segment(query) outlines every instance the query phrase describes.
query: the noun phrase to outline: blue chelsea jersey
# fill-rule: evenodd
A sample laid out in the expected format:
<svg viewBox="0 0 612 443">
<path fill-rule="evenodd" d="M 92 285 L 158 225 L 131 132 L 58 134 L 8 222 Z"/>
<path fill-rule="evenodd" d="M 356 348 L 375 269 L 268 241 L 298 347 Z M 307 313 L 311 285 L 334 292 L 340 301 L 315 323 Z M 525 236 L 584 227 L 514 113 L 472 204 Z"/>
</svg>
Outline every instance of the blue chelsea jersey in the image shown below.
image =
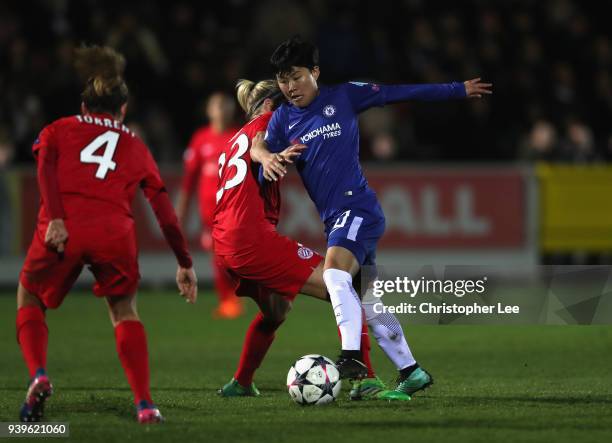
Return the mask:
<svg viewBox="0 0 612 443">
<path fill-rule="evenodd" d="M 309 106 L 302 108 L 289 104 L 284 104 L 275 111 L 269 123 L 265 139 L 271 152 L 280 152 L 292 144 L 301 143 L 309 147 L 294 161 L 306 189 L 314 203 L 324 223 L 341 210 L 349 209 L 356 206 L 367 207 L 378 206 L 375 194 L 368 185 L 359 163 L 359 139 L 358 114 L 371 107 L 384 105 L 386 101 L 385 90 L 378 85 L 352 82 L 331 87 L 319 86 L 319 94 Z"/>
</svg>

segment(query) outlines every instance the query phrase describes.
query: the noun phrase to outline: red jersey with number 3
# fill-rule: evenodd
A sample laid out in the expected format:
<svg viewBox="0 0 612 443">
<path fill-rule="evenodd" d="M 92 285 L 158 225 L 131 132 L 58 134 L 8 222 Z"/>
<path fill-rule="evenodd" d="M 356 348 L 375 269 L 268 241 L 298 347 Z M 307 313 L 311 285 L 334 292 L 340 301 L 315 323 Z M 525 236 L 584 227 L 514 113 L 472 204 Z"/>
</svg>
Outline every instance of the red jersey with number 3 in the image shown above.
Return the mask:
<svg viewBox="0 0 612 443">
<path fill-rule="evenodd" d="M 131 228 L 134 224 L 131 207 L 136 189 L 140 186 L 148 198 L 155 195 L 164 188 L 157 166 L 148 148 L 129 128 L 113 118 L 109 113 L 71 116 L 57 120 L 44 128 L 32 147 L 35 157 L 40 149 L 53 145 L 57 150 L 57 179 L 66 220 L 77 219 L 86 221 L 89 227 L 97 225 L 115 231 Z M 37 222 L 44 224 L 48 222 L 45 205 L 41 204 Z"/>
<path fill-rule="evenodd" d="M 252 140 L 259 132 L 265 132 L 272 113 L 265 113 L 251 120 L 229 141 L 219 158 L 220 176 L 216 197 L 217 201 L 213 226 L 213 236 L 215 243 L 215 253 L 222 255 L 237 254 L 251 250 L 263 231 L 274 231 L 280 211 L 280 196 L 279 183 L 261 180 L 259 163 L 253 162 L 250 155 Z"/>
</svg>

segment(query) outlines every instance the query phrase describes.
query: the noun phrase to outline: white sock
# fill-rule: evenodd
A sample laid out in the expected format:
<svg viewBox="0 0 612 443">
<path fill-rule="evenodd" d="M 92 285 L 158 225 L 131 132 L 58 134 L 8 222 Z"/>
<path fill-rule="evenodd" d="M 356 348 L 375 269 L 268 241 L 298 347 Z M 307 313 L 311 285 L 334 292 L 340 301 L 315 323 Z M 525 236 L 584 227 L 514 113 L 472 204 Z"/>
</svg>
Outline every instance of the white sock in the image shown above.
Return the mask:
<svg viewBox="0 0 612 443">
<path fill-rule="evenodd" d="M 401 325 L 395 315 L 388 313 L 378 313 L 374 312 L 373 303 L 363 304 L 368 325 L 372 332 L 378 344 L 399 371 L 416 363 L 414 358 L 405 338 Z M 375 303 L 382 303 L 382 299 L 377 299 Z"/>
<path fill-rule="evenodd" d="M 327 269 L 322 275 L 328 291 L 338 327 L 341 332 L 342 350 L 360 350 L 362 322 L 362 314 L 361 303 L 357 294 L 352 285 L 352 277 L 350 273 L 336 269 Z"/>
</svg>

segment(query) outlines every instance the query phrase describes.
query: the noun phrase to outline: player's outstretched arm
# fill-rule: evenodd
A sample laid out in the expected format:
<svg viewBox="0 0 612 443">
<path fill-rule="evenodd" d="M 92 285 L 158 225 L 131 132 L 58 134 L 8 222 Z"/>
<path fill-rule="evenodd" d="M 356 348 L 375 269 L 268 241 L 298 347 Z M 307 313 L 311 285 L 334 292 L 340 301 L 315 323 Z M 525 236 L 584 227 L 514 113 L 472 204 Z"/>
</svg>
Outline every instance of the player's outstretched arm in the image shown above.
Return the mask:
<svg viewBox="0 0 612 443">
<path fill-rule="evenodd" d="M 471 98 L 481 98 L 485 95 L 492 94 L 492 84 L 482 82 L 480 78 L 476 78 L 463 82 L 416 84 L 374 85 L 369 87 L 359 86 L 349 83 L 348 85 L 349 97 L 355 108 L 359 113 L 373 106 L 377 105 L 397 103 L 414 100 L 423 101 L 440 101 Z"/>
<path fill-rule="evenodd" d="M 193 268 L 183 268 L 179 266 L 177 271 L 176 280 L 180 295 L 183 296 L 188 303 L 195 303 L 197 299 L 198 288 L 197 287 L 197 278 Z"/>
<path fill-rule="evenodd" d="M 256 162 L 261 164 L 263 169 L 263 175 L 266 180 L 272 181 L 276 181 L 287 173 L 287 170 L 284 165 L 284 161 L 280 154 L 271 153 L 264 139 L 264 132 L 259 132 L 251 141 L 251 147 L 250 151 L 251 159 Z"/>
</svg>

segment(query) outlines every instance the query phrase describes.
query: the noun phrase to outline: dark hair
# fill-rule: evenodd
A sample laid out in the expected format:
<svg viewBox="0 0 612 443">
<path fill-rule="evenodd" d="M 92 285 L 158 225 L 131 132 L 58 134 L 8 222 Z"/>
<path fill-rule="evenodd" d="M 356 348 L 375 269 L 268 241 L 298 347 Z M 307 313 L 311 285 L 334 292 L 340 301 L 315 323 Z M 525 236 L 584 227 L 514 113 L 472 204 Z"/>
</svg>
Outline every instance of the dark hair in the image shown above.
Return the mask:
<svg viewBox="0 0 612 443">
<path fill-rule="evenodd" d="M 314 44 L 302 40 L 300 36 L 296 35 L 287 40 L 279 45 L 271 56 L 270 61 L 275 70 L 278 75 L 288 74 L 291 70 L 293 66 L 300 67 L 305 67 L 311 70 L 319 64 L 319 53 L 318 49 Z"/>
<path fill-rule="evenodd" d="M 125 66 L 125 60 L 123 56 L 110 47 L 90 46 L 92 47 L 82 46 L 75 51 L 75 67 L 82 80 L 85 84 L 85 88 L 81 94 L 81 98 L 90 112 L 108 112 L 116 115 L 120 110 L 121 106 L 128 101 L 128 89 L 123 77 Z"/>
</svg>

